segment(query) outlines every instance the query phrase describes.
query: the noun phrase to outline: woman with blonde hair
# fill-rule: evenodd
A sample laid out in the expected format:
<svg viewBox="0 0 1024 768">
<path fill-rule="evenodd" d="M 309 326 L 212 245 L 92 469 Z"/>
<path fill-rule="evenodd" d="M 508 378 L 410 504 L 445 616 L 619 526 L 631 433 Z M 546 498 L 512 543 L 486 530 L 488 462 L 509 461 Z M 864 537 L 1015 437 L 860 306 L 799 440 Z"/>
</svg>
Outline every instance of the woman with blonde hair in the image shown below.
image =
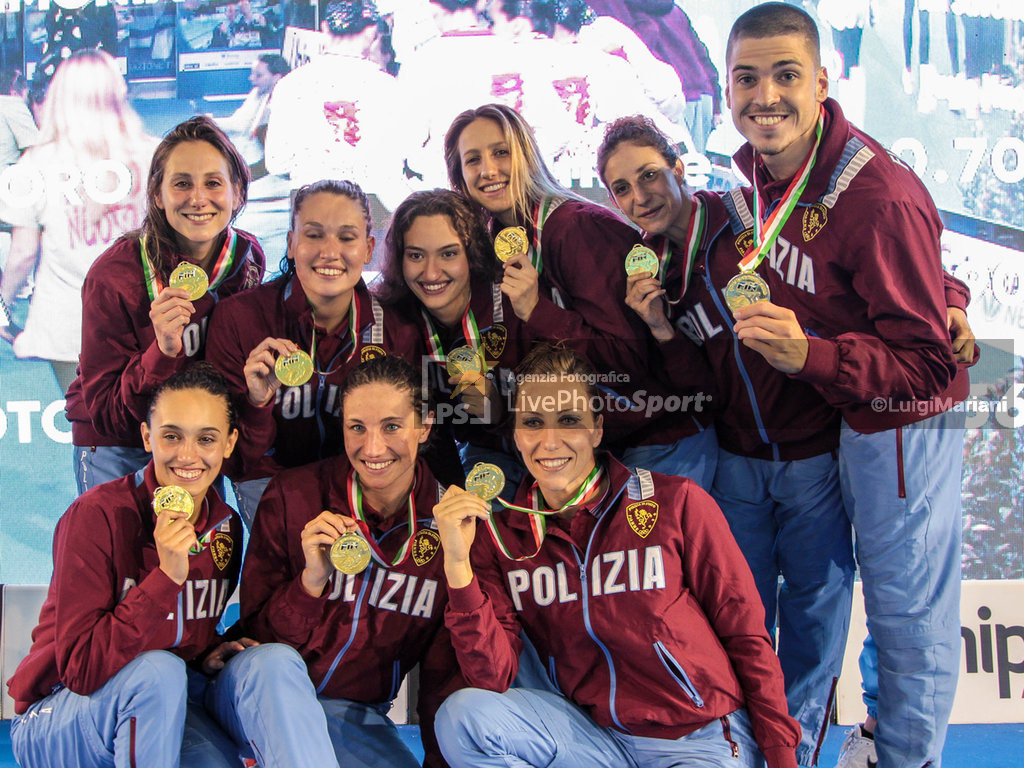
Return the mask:
<svg viewBox="0 0 1024 768">
<path fill-rule="evenodd" d="M 489 218 L 496 250 L 504 262 L 500 291 L 507 297 L 529 343 L 563 341 L 593 361 L 601 376 L 602 392 L 609 400 L 605 442 L 626 464 L 696 479 L 704 488 L 710 485 L 716 446 L 708 414 L 649 407 L 670 395 L 651 373 L 646 327 L 637 327 L 637 317 L 624 305 L 627 259 L 641 243 L 641 235 L 606 208 L 586 200 L 560 185 L 546 166 L 532 129 L 517 111 L 504 105 L 492 103 L 459 114 L 445 136 L 445 157 L 450 184 Z"/>
<path fill-rule="evenodd" d="M 126 84 L 114 60 L 101 50 L 78 51 L 59 66 L 42 105 L 39 140 L 9 173 L 9 182 L 0 193 L 0 218 L 13 224 L 11 251 L 0 288 L 5 310 L 10 308 L 15 295 L 35 268 L 35 286 L 24 330 L 19 333 L 9 318 L 3 337 L 13 343 L 16 356 L 49 359 L 63 393 L 74 378 L 81 342 L 81 287 L 92 262 L 123 233 L 140 225 L 145 213 L 145 177 L 155 140 L 145 133 L 140 119 L 128 103 Z"/>
</svg>

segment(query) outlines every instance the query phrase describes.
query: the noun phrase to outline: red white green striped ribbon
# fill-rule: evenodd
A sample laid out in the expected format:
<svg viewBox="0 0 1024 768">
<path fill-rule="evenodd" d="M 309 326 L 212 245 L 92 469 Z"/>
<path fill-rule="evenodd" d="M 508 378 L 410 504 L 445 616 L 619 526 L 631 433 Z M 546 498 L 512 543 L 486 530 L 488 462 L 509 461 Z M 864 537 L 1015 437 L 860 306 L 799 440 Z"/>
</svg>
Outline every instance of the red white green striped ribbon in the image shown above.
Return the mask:
<svg viewBox="0 0 1024 768">
<path fill-rule="evenodd" d="M 352 346 L 350 351 L 346 358 L 346 363 L 350 361 L 357 351 L 358 347 L 359 313 L 357 294 L 353 290 L 349 313 L 349 334 Z M 315 310 L 311 309 L 313 324 L 310 352 L 310 356 L 316 373 L 320 375 L 329 375 L 337 371 L 338 365 L 326 371 L 319 370 L 316 352 L 316 319 Z"/>
<path fill-rule="evenodd" d="M 756 180 L 753 184 L 754 241 L 738 265 L 742 272 L 753 271 L 758 266 L 775 242 L 796 205 L 808 182 L 822 138 L 825 112 L 824 107 L 820 105 L 814 145 L 790 184 L 779 205 L 764 222 L 761 217 L 761 201 Z"/>
<path fill-rule="evenodd" d="M 385 568 L 399 566 L 407 560 L 412 550 L 412 543 L 416 530 L 416 515 L 414 498 L 415 480 L 408 496 L 408 535 L 406 540 L 401 546 L 392 561 L 389 564 L 371 533 L 363 511 L 363 496 L 357 475 L 353 468 L 349 473 L 347 480 L 349 507 L 370 548 L 372 557 L 380 566 Z"/>
<path fill-rule="evenodd" d="M 545 537 L 546 525 L 546 516 L 559 514 L 565 510 L 581 503 L 600 485 L 604 478 L 604 468 L 596 464 L 579 489 L 568 502 L 558 509 L 540 509 L 541 494 L 536 482 L 531 488 L 530 492 L 532 508 L 521 507 L 507 502 L 499 497 L 495 499 L 505 508 L 528 514 L 531 527 L 536 545 L 536 550 L 531 554 L 515 557 L 504 543 L 492 512 L 486 519 L 486 524 L 497 547 L 509 560 L 520 561 L 533 558 L 539 553 Z"/>
<path fill-rule="evenodd" d="M 547 219 L 557 205 L 555 197 L 550 196 L 540 199 L 535 206 L 533 215 L 534 235 L 529 250 L 529 257 L 538 274 L 542 273 L 543 268 L 541 236 L 543 228 Z"/>
<path fill-rule="evenodd" d="M 479 357 L 482 363 L 482 373 L 487 373 L 488 368 L 481 341 L 481 335 L 472 309 L 467 305 L 461 322 L 464 338 L 467 344 Z M 442 363 L 446 363 L 446 356 L 435 325 L 429 313 L 421 308 L 421 314 L 424 320 L 426 341 L 428 346 L 428 354 L 431 360 Z"/>
<path fill-rule="evenodd" d="M 224 244 L 213 268 L 213 273 L 210 279 L 209 291 L 217 288 L 229 274 L 234 262 L 237 240 L 237 234 L 232 228 L 228 226 Z M 145 235 L 139 237 L 140 249 L 140 257 L 148 293 L 151 302 L 155 300 L 164 287 L 159 274 L 148 255 Z"/>
<path fill-rule="evenodd" d="M 669 298 L 666 290 L 665 298 L 670 305 L 677 305 L 686 292 L 690 281 L 698 250 L 702 241 L 707 219 L 707 212 L 699 198 L 693 197 L 692 201 L 690 218 L 688 228 L 683 270 L 681 291 L 678 298 L 674 299 Z M 668 265 L 672 256 L 670 239 L 665 235 L 657 254 L 659 261 L 659 270 L 660 282 L 664 288 L 668 269 Z"/>
</svg>

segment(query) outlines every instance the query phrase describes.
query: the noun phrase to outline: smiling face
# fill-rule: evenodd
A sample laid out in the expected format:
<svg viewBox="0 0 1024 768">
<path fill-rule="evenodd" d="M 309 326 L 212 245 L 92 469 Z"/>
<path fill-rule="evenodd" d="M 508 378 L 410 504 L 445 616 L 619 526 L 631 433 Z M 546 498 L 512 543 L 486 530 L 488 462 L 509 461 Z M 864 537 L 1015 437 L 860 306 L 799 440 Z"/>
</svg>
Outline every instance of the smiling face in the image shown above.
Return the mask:
<svg viewBox="0 0 1024 768">
<path fill-rule="evenodd" d="M 356 387 L 346 393 L 343 404 L 343 424 L 346 455 L 356 472 L 368 502 L 382 513 L 390 500 L 406 498 L 413 486 L 418 447 L 428 439 L 430 428 L 422 424 L 410 392 L 391 383 L 371 382 Z"/>
<path fill-rule="evenodd" d="M 587 389 L 583 383 L 554 375 L 550 377 L 535 377 L 521 385 L 518 392 L 514 431 L 514 440 L 527 469 L 537 482 L 547 504 L 554 508 L 564 505 L 581 486 L 595 466 L 595 452 L 603 433 L 601 416 L 594 417 Z"/>
<path fill-rule="evenodd" d="M 653 147 L 640 145 L 624 140 L 608 157 L 604 171 L 604 178 L 616 206 L 635 224 L 650 234 L 665 234 L 671 228 L 682 227 L 684 234 L 688 224 L 689 206 L 687 197 L 683 189 L 684 170 L 681 160 L 677 160 L 674 166 L 669 166 L 664 157 Z"/>
<path fill-rule="evenodd" d="M 177 145 L 167 157 L 162 181 L 155 200 L 157 207 L 163 211 L 171 227 L 175 230 L 177 242 L 184 255 L 195 263 L 207 266 L 211 258 L 215 241 L 226 229 L 239 204 L 238 190 L 232 184 L 227 160 L 213 145 L 203 141 L 188 141 Z"/>
<path fill-rule="evenodd" d="M 142 424 L 141 429 L 144 447 L 152 453 L 156 480 L 161 486 L 174 485 L 184 488 L 191 494 L 198 508 L 210 486 L 219 475 L 223 461 L 232 454 L 238 433 L 230 428 L 227 405 L 224 398 L 201 389 L 184 389 L 163 391 L 154 405 L 147 423 Z"/>
<path fill-rule="evenodd" d="M 470 267 L 465 248 L 447 216 L 439 214 L 415 217 L 405 234 L 402 261 L 403 277 L 408 287 L 429 313 L 442 323 L 449 326 L 458 323 L 470 301 Z"/>
<path fill-rule="evenodd" d="M 338 303 L 346 312 L 352 291 L 360 280 L 363 266 L 369 263 L 373 255 L 374 239 L 367 235 L 367 223 L 362 206 L 347 196 L 328 192 L 317 192 L 305 198 L 293 217 L 293 227 L 288 236 L 288 259 L 294 261 L 296 274 L 308 300 L 316 309 Z"/>
<path fill-rule="evenodd" d="M 510 183 L 512 171 L 512 163 L 509 144 L 499 124 L 489 118 L 477 118 L 463 129 L 458 140 L 458 149 L 463 177 L 469 197 L 479 204 L 505 224 L 513 224 L 513 209 L 514 203 Z"/>
<path fill-rule="evenodd" d="M 741 37 L 733 42 L 728 67 L 729 74 L 726 95 L 736 127 L 762 157 L 769 170 L 776 179 L 785 179 L 794 175 L 813 146 L 820 105 L 828 96 L 828 80 L 826 70 L 819 65 L 806 38 L 798 33 L 761 38 Z"/>
</svg>

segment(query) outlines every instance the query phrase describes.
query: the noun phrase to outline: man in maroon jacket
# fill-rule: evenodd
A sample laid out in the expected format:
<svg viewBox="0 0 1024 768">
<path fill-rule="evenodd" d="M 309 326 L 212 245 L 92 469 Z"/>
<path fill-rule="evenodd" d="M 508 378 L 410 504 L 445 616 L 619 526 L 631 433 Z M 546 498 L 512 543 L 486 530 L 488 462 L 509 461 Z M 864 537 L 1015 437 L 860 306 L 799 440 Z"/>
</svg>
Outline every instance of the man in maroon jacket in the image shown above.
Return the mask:
<svg viewBox="0 0 1024 768">
<path fill-rule="evenodd" d="M 879 654 L 878 761 L 883 768 L 938 766 L 955 689 L 959 659 L 960 487 L 964 414 L 952 406 L 968 394 L 966 370 L 958 368 L 947 328 L 939 238 L 942 223 L 922 182 L 874 140 L 848 123 L 837 103 L 827 98 L 828 77 L 821 65 L 816 25 L 805 12 L 783 3 L 768 3 L 744 13 L 733 26 L 727 49 L 727 97 L 737 128 L 749 141 L 734 158 L 754 188 L 733 193 L 727 201 L 748 230 L 737 272 L 762 286 L 765 299 L 734 310 L 736 336 L 775 368 L 816 388 L 842 415 L 840 473 L 846 505 L 855 530 L 869 626 Z M 766 256 L 773 269 L 757 267 Z"/>
</svg>

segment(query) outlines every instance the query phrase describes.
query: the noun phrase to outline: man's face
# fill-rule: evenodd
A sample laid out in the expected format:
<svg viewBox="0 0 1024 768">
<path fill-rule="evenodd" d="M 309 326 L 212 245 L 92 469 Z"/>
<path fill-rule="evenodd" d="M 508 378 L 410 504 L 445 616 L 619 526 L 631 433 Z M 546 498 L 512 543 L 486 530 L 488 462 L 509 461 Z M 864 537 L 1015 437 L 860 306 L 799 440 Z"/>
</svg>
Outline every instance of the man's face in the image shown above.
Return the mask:
<svg viewBox="0 0 1024 768">
<path fill-rule="evenodd" d="M 269 93 L 273 88 L 279 77 L 272 74 L 265 63 L 261 61 L 257 61 L 252 68 L 249 78 L 251 84 L 261 95 Z"/>
<path fill-rule="evenodd" d="M 826 71 L 817 62 L 806 38 L 796 33 L 772 37 L 758 38 L 742 37 L 734 41 L 729 59 L 726 97 L 736 127 L 763 158 L 775 178 L 787 178 L 795 173 L 813 145 L 820 104 L 827 98 L 828 82 Z"/>
</svg>

